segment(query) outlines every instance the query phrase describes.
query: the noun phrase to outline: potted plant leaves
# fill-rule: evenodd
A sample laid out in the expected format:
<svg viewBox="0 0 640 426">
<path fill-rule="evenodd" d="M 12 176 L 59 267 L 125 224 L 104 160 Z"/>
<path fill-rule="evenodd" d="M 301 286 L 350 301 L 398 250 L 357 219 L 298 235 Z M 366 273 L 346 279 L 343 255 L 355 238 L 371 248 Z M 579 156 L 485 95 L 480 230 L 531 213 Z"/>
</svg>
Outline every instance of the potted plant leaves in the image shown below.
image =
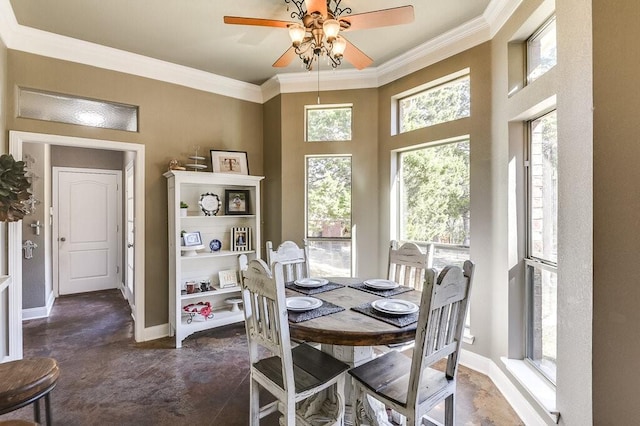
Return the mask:
<svg viewBox="0 0 640 426">
<path fill-rule="evenodd" d="M 188 204 L 182 201 L 180 201 L 180 213 L 181 217 L 186 217 L 187 215 Z"/>
<path fill-rule="evenodd" d="M 11 154 L 4 154 L 0 156 L 0 221 L 5 222 L 13 222 L 21 220 L 26 215 L 31 213 L 33 206 L 29 201 L 32 196 L 29 190 L 31 184 L 26 176 L 25 163 L 22 161 L 16 161 Z"/>
</svg>

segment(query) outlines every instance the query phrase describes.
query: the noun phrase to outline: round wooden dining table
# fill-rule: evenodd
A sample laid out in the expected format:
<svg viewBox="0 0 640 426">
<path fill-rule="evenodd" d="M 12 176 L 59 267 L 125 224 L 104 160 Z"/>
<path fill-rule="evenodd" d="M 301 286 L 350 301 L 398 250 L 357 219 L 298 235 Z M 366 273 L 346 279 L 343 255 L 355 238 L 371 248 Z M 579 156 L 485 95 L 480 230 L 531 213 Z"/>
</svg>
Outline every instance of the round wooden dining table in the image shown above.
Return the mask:
<svg viewBox="0 0 640 426">
<path fill-rule="evenodd" d="M 290 334 L 292 338 L 304 341 L 333 345 L 356 346 L 373 346 L 389 344 L 403 343 L 413 340 L 415 336 L 417 322 L 403 327 L 398 327 L 350 309 L 353 307 L 377 300 L 383 297 L 350 287 L 349 284 L 363 283 L 363 279 L 355 278 L 326 278 L 331 282 L 345 285 L 344 287 L 312 295 L 317 298 L 345 308 L 343 311 L 297 323 L 289 322 Z M 413 290 L 390 297 L 420 304 L 421 292 Z M 298 296 L 302 294 L 292 289 L 286 289 L 286 296 Z"/>
</svg>

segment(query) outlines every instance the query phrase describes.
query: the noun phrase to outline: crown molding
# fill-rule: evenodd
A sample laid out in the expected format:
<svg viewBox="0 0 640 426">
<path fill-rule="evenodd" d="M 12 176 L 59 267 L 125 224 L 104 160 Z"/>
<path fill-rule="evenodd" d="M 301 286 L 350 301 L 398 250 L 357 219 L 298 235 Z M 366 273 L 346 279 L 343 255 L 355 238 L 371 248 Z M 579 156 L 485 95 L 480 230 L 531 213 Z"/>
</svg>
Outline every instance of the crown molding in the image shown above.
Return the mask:
<svg viewBox="0 0 640 426">
<path fill-rule="evenodd" d="M 7 48 L 153 79 L 221 95 L 262 104 L 281 93 L 292 93 L 318 90 L 318 76 L 315 72 L 285 73 L 276 75 L 260 86 L 136 54 L 23 26 L 18 23 L 8 0 L 0 0 L 0 36 Z M 491 0 L 483 15 L 420 45 L 399 56 L 376 67 L 358 71 L 353 69 L 320 71 L 320 91 L 371 88 L 375 88 L 393 81 L 489 40 L 495 35 L 523 0 Z"/>
</svg>

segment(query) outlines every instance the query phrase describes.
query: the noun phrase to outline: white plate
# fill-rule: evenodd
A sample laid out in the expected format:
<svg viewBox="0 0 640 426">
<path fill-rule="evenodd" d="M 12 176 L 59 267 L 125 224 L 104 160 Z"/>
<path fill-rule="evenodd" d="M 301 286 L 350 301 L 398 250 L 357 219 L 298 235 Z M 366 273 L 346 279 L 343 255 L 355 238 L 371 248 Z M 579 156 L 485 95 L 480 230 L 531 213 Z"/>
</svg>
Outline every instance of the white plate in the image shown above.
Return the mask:
<svg viewBox="0 0 640 426">
<path fill-rule="evenodd" d="M 364 285 L 371 288 L 378 289 L 393 289 L 399 286 L 399 284 L 393 281 L 384 279 L 370 279 L 364 281 Z"/>
<path fill-rule="evenodd" d="M 301 279 L 293 281 L 295 285 L 300 287 L 311 288 L 321 287 L 322 286 L 328 284 L 328 280 L 327 279 L 319 278 L 303 278 Z"/>
<path fill-rule="evenodd" d="M 295 311 L 305 311 L 317 308 L 321 306 L 323 302 L 319 299 L 311 297 L 287 297 L 286 300 L 286 305 L 288 310 Z"/>
<path fill-rule="evenodd" d="M 400 315 L 404 315 L 414 313 L 418 311 L 419 309 L 417 305 L 411 302 L 403 300 L 397 299 L 380 299 L 375 301 L 371 304 L 373 308 L 379 311 L 387 314 Z"/>
</svg>

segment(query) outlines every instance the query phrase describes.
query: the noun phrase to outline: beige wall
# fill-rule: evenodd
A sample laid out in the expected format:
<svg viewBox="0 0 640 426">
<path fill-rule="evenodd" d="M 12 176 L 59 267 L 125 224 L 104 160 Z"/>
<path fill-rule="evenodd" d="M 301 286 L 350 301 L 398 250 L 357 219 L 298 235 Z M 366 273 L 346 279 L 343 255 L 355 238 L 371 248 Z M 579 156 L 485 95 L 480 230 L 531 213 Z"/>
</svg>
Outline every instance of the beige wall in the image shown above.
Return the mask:
<svg viewBox="0 0 640 426">
<path fill-rule="evenodd" d="M 640 383 L 631 372 L 640 371 L 640 342 L 637 338 L 640 321 L 640 287 L 634 279 L 640 251 L 640 212 L 640 200 L 638 187 L 640 180 L 640 139 L 638 130 L 640 103 L 640 45 L 636 42 L 640 36 L 638 21 L 640 14 L 640 3 L 635 0 L 611 1 L 593 0 L 593 95 L 594 105 L 593 128 L 593 228 L 594 232 L 593 251 L 593 418 L 594 424 L 628 424 L 637 422 L 640 417 L 640 407 L 637 396 L 640 392 Z"/>
<path fill-rule="evenodd" d="M 8 51 L 2 39 L 0 37 L 0 154 L 8 152 L 8 134 L 6 124 L 6 112 L 8 99 L 7 90 L 7 53 Z M 5 224 L 0 224 L 0 274 L 3 275 L 7 273 L 7 249 L 6 226 Z"/>
<path fill-rule="evenodd" d="M 282 196 L 277 207 L 267 208 L 268 212 L 280 212 L 280 219 L 276 227 L 280 228 L 279 236 L 272 233 L 275 246 L 285 240 L 292 240 L 301 244 L 305 236 L 304 222 L 305 218 L 305 155 L 352 154 L 352 221 L 355 228 L 355 250 L 358 261 L 354 275 L 365 277 L 377 276 L 379 268 L 377 261 L 379 257 L 378 242 L 378 183 L 379 177 L 377 151 L 378 138 L 376 124 L 378 111 L 377 90 L 373 89 L 321 92 L 321 104 L 336 104 L 349 103 L 353 105 L 352 117 L 353 123 L 352 141 L 342 142 L 304 142 L 304 106 L 317 104 L 317 93 L 282 94 L 280 102 L 281 128 L 281 145 L 277 146 L 277 141 L 273 141 L 271 146 L 265 147 L 273 157 L 269 164 L 265 164 L 265 169 L 274 170 L 281 169 Z M 278 115 L 270 110 L 279 108 L 277 104 L 267 106 L 270 114 Z"/>
<path fill-rule="evenodd" d="M 276 247 L 282 240 L 282 192 L 283 188 L 282 177 L 282 96 L 277 96 L 263 105 L 264 123 L 264 172 L 265 178 L 262 185 L 263 191 L 262 195 L 263 211 L 263 247 L 266 241 L 273 241 Z"/>
<path fill-rule="evenodd" d="M 477 265 L 471 304 L 471 319 L 476 342 L 472 350 L 484 356 L 491 356 L 492 329 L 491 324 L 492 310 L 484 308 L 491 305 L 492 286 L 500 278 L 494 265 L 502 259 L 500 246 L 494 235 L 498 233 L 501 222 L 494 219 L 496 207 L 493 194 L 497 192 L 492 180 L 493 171 L 500 165 L 492 160 L 492 143 L 490 122 L 491 114 L 491 51 L 488 42 L 442 61 L 382 87 L 379 92 L 378 132 L 380 139 L 378 164 L 380 184 L 380 200 L 379 207 L 380 217 L 378 246 L 386 247 L 390 238 L 390 192 L 392 151 L 467 135 L 470 139 L 471 225 L 471 258 Z M 391 136 L 391 105 L 393 96 L 415 87 L 465 69 L 470 68 L 471 88 L 471 117 Z M 386 266 L 387 252 L 382 250 L 379 254 L 379 264 Z M 381 266 L 378 273 L 385 273 Z"/>
<path fill-rule="evenodd" d="M 260 175 L 263 171 L 262 148 L 263 144 L 262 105 L 252 103 L 139 77 L 16 51 L 9 50 L 7 82 L 5 86 L 8 94 L 7 129 L 145 144 L 146 151 L 145 201 L 146 205 L 146 256 L 145 260 L 146 288 L 146 327 L 167 323 L 168 308 L 167 231 L 167 202 L 166 179 L 162 176 L 170 159 L 176 158 L 186 163 L 188 155 L 193 155 L 192 145 L 199 144 L 205 155 L 210 148 L 248 151 L 251 174 Z M 139 132 L 127 132 L 17 118 L 14 109 L 16 86 L 32 88 L 130 104 L 139 106 Z"/>
</svg>

